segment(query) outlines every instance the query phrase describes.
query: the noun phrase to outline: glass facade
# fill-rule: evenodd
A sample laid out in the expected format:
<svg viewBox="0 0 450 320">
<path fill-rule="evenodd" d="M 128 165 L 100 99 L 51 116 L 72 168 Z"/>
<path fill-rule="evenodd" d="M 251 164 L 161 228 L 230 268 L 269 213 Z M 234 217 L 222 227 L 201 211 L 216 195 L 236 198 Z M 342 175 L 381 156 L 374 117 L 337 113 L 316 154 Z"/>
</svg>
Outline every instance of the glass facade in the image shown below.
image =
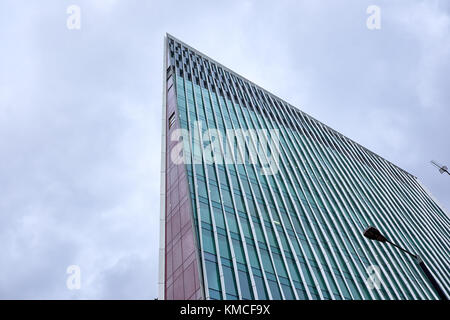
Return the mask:
<svg viewBox="0 0 450 320">
<path fill-rule="evenodd" d="M 377 226 L 388 239 L 421 256 L 446 294 L 450 295 L 449 216 L 419 182 L 417 178 L 178 40 L 169 35 L 165 39 L 165 62 L 163 117 L 163 157 L 161 208 L 160 296 L 167 299 L 436 299 L 437 295 L 415 261 L 392 246 L 367 240 L 362 233 L 367 226 Z M 275 143 L 261 144 L 261 138 Z M 374 287 L 369 284 L 375 279 L 379 285 Z M 243 140 L 236 132 L 244 133 Z"/>
</svg>

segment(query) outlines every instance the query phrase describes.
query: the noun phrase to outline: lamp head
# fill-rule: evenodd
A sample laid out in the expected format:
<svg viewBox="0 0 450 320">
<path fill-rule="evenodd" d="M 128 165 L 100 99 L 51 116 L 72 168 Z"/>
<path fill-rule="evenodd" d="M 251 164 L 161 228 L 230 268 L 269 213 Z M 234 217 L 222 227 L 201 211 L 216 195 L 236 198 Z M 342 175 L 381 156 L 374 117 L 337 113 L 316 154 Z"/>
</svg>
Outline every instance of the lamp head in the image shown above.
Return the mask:
<svg viewBox="0 0 450 320">
<path fill-rule="evenodd" d="M 378 241 L 383 242 L 383 243 L 387 241 L 387 238 L 382 235 L 379 230 L 372 226 L 369 226 L 369 227 L 365 229 L 363 235 L 367 238 L 371 240 L 375 240 Z"/>
</svg>

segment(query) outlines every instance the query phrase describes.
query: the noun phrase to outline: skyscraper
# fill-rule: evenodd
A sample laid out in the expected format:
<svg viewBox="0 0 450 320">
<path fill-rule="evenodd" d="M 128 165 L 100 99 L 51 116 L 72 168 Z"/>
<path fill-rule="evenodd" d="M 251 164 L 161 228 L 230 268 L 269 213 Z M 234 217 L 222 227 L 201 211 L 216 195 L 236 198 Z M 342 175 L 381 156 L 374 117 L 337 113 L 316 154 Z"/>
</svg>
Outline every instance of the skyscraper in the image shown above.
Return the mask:
<svg viewBox="0 0 450 320">
<path fill-rule="evenodd" d="M 167 34 L 165 41 L 162 135 L 160 279 L 159 284 L 160 299 L 434 299 L 438 297 L 430 283 L 412 258 L 395 248 L 367 240 L 362 234 L 366 226 L 375 225 L 392 241 L 421 256 L 445 294 L 450 295 L 449 216 L 416 177 L 353 141 L 175 38 Z"/>
</svg>

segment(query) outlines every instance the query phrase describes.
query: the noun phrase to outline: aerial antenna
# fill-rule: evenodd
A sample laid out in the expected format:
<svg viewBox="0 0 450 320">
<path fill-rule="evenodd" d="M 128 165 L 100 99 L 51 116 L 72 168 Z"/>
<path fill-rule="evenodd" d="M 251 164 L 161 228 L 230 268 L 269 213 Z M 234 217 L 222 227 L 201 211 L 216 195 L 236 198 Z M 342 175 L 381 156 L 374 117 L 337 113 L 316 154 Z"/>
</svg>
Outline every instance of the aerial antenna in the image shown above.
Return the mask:
<svg viewBox="0 0 450 320">
<path fill-rule="evenodd" d="M 443 165 L 445 166 L 440 165 L 440 164 L 433 160 L 431 160 L 431 162 L 434 166 L 438 168 L 440 173 L 443 174 L 445 172 L 450 175 L 449 171 L 448 170 L 447 166 Z"/>
</svg>

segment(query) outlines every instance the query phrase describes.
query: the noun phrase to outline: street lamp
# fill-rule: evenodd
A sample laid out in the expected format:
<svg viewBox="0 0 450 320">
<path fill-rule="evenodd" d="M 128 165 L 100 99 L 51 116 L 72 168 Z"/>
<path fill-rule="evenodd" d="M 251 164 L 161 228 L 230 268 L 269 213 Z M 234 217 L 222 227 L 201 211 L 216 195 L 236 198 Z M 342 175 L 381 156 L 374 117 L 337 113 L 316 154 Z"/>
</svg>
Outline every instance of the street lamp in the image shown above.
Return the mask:
<svg viewBox="0 0 450 320">
<path fill-rule="evenodd" d="M 433 160 L 431 162 L 434 166 L 438 168 L 440 173 L 443 174 L 445 172 L 449 175 L 450 175 L 450 171 L 449 173 L 447 166 L 440 165 L 440 164 Z"/>
<path fill-rule="evenodd" d="M 365 229 L 363 235 L 367 238 L 371 240 L 375 240 L 384 243 L 388 243 L 413 257 L 420 267 L 423 272 L 426 276 L 440 298 L 442 300 L 448 300 L 445 294 L 429 270 L 426 266 L 421 258 L 417 255 L 412 253 L 405 249 L 390 241 L 384 236 L 383 236 L 379 230 L 372 226 Z"/>
</svg>

